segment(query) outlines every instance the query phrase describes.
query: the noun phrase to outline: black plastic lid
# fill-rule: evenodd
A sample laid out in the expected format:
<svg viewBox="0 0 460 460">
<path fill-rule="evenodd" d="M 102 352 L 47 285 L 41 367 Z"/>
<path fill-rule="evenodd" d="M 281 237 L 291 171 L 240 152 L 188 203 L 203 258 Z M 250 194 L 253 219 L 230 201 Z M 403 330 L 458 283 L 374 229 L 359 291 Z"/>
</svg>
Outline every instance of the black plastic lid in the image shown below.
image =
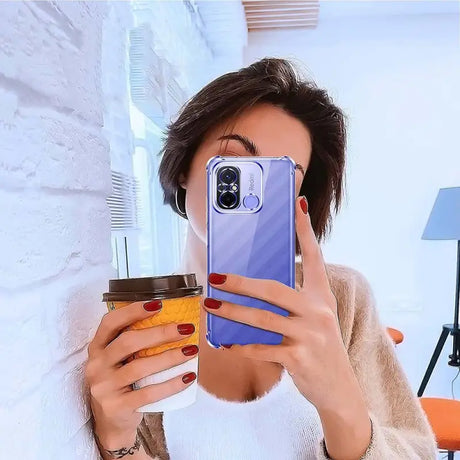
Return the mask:
<svg viewBox="0 0 460 460">
<path fill-rule="evenodd" d="M 201 295 L 203 290 L 202 286 L 197 286 L 196 276 L 193 272 L 186 274 L 177 274 L 138 278 L 115 279 L 109 280 L 109 292 L 104 293 L 101 301 L 134 301 L 156 299 L 162 299 L 183 297 L 188 296 Z"/>
</svg>

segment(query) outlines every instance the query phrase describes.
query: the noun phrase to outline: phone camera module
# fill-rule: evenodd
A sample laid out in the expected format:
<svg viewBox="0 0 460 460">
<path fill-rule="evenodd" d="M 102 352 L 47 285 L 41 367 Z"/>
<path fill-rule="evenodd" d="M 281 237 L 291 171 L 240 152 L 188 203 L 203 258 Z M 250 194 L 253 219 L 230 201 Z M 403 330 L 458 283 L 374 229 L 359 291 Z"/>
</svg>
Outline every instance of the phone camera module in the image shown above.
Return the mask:
<svg viewBox="0 0 460 460">
<path fill-rule="evenodd" d="M 235 194 L 233 192 L 227 191 L 226 191 L 219 196 L 219 203 L 222 207 L 226 208 L 230 208 L 234 207 L 237 202 L 237 198 Z"/>
<path fill-rule="evenodd" d="M 239 206 L 239 180 L 240 180 L 238 167 L 233 166 L 227 166 L 220 168 L 217 172 L 217 203 L 221 209 L 233 209 Z"/>
</svg>

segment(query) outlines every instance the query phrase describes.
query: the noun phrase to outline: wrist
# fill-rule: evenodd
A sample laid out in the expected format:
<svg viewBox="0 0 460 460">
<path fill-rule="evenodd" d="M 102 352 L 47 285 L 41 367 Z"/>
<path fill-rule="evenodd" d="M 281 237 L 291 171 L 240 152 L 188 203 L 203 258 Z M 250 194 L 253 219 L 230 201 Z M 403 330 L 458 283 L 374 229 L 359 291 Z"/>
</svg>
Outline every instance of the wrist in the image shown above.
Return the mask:
<svg viewBox="0 0 460 460">
<path fill-rule="evenodd" d="M 123 448 L 127 448 L 128 449 L 135 445 L 138 440 L 137 435 L 137 429 L 133 432 L 127 432 L 119 433 L 112 431 L 103 431 L 96 429 L 94 431 L 95 437 L 99 444 L 102 449 L 109 450 L 115 450 Z"/>
<path fill-rule="evenodd" d="M 339 459 L 351 459 L 362 458 L 364 453 L 368 451 L 372 437 L 372 422 L 365 404 L 358 400 L 353 407 L 346 403 L 339 404 L 334 408 L 329 408 L 318 412 L 321 420 L 324 434 L 324 447 L 327 451 L 329 457 Z"/>
<path fill-rule="evenodd" d="M 346 417 L 350 416 L 353 417 L 353 413 L 359 410 L 363 410 L 367 411 L 367 408 L 361 387 L 357 379 L 351 366 L 348 361 L 340 373 L 340 378 L 338 382 L 326 392 L 325 396 L 322 400 L 315 404 L 318 413 L 322 413 L 330 415 L 336 415 Z"/>
</svg>

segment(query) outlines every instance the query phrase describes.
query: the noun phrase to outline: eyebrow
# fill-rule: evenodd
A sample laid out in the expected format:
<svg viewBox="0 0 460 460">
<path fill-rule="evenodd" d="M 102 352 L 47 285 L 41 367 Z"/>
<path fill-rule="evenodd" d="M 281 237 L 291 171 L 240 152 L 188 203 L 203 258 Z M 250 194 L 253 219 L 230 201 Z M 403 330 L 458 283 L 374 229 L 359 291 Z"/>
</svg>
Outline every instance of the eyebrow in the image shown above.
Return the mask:
<svg viewBox="0 0 460 460">
<path fill-rule="evenodd" d="M 220 136 L 217 140 L 226 140 L 224 139 L 232 140 L 236 140 L 242 144 L 246 151 L 253 155 L 259 156 L 261 155 L 260 151 L 257 146 L 252 140 L 245 136 L 240 134 L 232 133 L 232 134 Z M 296 163 L 296 168 L 301 170 L 302 174 L 305 175 L 305 171 L 303 167 L 298 163 Z"/>
<path fill-rule="evenodd" d="M 244 147 L 247 151 L 253 155 L 260 156 L 260 151 L 254 142 L 246 136 L 238 134 L 231 134 L 227 135 L 224 135 L 218 138 L 218 140 L 225 140 L 223 139 L 235 140 L 239 141 Z"/>
</svg>

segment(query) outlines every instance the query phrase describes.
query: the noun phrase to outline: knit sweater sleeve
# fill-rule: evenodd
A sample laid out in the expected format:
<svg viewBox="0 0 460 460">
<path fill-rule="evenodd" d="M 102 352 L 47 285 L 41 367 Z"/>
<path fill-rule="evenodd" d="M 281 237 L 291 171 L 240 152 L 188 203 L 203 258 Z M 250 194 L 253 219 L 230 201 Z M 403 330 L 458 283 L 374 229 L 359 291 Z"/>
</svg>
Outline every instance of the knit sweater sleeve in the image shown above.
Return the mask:
<svg viewBox="0 0 460 460">
<path fill-rule="evenodd" d="M 437 448 L 434 434 L 417 396 L 413 393 L 408 380 L 396 355 L 394 345 L 381 322 L 377 311 L 375 298 L 368 281 L 358 270 L 350 269 L 351 276 L 346 278 L 348 297 L 345 315 L 352 314 L 350 337 L 348 345 L 348 356 L 366 401 L 372 429 L 370 444 L 360 460 L 435 460 L 437 456 Z M 331 460 L 323 437 L 318 446 L 318 460 Z"/>
</svg>

